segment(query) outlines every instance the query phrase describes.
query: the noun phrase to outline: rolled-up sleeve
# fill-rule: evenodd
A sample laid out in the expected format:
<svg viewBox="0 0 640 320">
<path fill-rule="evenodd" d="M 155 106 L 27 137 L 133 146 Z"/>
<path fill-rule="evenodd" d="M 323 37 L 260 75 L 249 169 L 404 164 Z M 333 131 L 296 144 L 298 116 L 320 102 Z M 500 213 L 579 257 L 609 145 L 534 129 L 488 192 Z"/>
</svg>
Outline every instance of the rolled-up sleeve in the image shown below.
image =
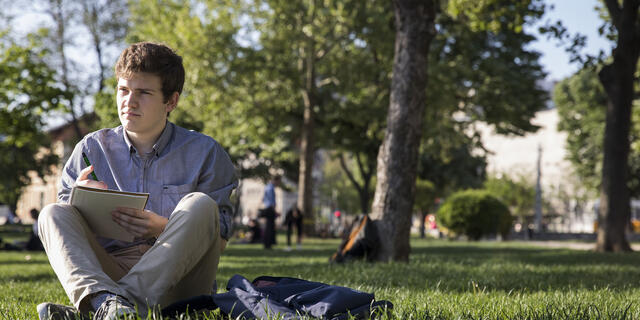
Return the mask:
<svg viewBox="0 0 640 320">
<path fill-rule="evenodd" d="M 230 199 L 231 193 L 238 185 L 238 181 L 235 169 L 227 153 L 218 143 L 214 143 L 204 168 L 196 190 L 205 193 L 218 203 L 220 222 L 220 231 L 221 237 L 227 240 L 231 237 L 233 222 L 233 206 Z"/>
</svg>

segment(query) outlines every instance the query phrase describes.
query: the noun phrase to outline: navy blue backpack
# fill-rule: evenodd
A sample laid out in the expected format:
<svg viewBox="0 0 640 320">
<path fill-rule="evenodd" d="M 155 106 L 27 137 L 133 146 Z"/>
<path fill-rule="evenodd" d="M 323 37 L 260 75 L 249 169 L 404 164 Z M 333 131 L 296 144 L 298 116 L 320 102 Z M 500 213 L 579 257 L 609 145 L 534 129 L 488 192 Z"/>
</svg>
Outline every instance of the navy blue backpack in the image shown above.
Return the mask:
<svg viewBox="0 0 640 320">
<path fill-rule="evenodd" d="M 384 300 L 375 301 L 374 295 L 345 287 L 331 285 L 294 278 L 262 276 L 250 282 L 245 278 L 239 275 L 234 275 L 229 281 L 227 287 L 228 292 L 219 294 L 198 296 L 175 303 L 162 310 L 162 316 L 171 317 L 189 311 L 220 309 L 223 314 L 238 319 L 263 319 L 269 317 L 280 317 L 280 319 L 296 319 L 302 317 L 337 320 L 348 319 L 351 315 L 357 319 L 376 317 L 390 311 L 393 307 L 392 303 Z"/>
</svg>

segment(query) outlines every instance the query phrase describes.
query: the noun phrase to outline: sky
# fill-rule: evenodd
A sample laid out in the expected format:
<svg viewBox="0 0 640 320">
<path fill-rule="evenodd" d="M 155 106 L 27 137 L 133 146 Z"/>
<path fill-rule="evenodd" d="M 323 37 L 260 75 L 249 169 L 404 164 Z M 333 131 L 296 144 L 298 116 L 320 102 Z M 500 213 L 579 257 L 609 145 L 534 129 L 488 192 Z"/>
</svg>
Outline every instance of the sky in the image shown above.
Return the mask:
<svg viewBox="0 0 640 320">
<path fill-rule="evenodd" d="M 587 45 L 583 52 L 595 55 L 602 49 L 605 53 L 610 52 L 612 44 L 598 34 L 598 29 L 602 24 L 601 20 L 594 8 L 599 4 L 599 0 L 547 0 L 544 2 L 554 6 L 553 10 L 549 10 L 541 20 L 543 22 L 548 20 L 553 21 L 561 20 L 571 34 L 579 33 L 587 37 Z M 548 40 L 544 37 L 540 37 L 532 46 L 532 48 L 542 53 L 540 63 L 548 74 L 547 80 L 560 80 L 569 76 L 576 72 L 580 66 L 569 62 L 569 56 L 562 47 L 557 47 L 557 41 Z"/>
</svg>

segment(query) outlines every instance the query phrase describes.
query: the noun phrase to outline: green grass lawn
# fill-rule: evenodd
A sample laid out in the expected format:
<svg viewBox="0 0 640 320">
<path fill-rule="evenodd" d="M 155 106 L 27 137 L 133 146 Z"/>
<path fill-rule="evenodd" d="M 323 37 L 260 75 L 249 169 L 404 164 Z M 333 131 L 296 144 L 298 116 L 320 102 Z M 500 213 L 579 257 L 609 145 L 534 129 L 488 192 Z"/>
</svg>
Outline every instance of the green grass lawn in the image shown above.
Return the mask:
<svg viewBox="0 0 640 320">
<path fill-rule="evenodd" d="M 622 254 L 605 254 L 583 251 L 538 248 L 519 242 L 458 242 L 412 239 L 412 254 L 410 263 L 369 264 L 364 262 L 330 266 L 328 259 L 338 245 L 338 240 L 307 239 L 302 250 L 288 252 L 282 251 L 282 244 L 271 251 L 265 251 L 258 245 L 231 244 L 222 256 L 218 276 L 219 293 L 224 290 L 227 281 L 233 274 L 240 274 L 251 280 L 259 275 L 287 276 L 340 285 L 375 293 L 377 299 L 389 300 L 396 305 L 391 315 L 395 319 L 640 319 L 640 253 Z M 0 314 L 7 319 L 36 319 L 35 305 L 45 301 L 70 304 L 51 269 L 44 253 L 2 252 L 0 256 Z"/>
</svg>

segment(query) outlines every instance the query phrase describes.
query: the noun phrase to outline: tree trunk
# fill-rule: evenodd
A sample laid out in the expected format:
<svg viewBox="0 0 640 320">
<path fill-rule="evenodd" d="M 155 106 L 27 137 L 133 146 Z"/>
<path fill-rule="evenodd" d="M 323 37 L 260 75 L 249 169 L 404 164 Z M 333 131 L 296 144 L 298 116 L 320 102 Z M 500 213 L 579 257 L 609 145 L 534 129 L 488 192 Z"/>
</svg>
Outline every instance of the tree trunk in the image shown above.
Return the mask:
<svg viewBox="0 0 640 320">
<path fill-rule="evenodd" d="M 426 229 L 425 222 L 427 214 L 427 210 L 421 209 L 420 216 L 421 220 L 420 221 L 420 238 L 424 239 L 426 236 Z"/>
<path fill-rule="evenodd" d="M 72 93 L 71 98 L 68 99 L 69 105 L 69 112 L 72 118 L 71 123 L 78 140 L 82 139 L 83 135 L 79 123 L 78 116 L 74 108 L 74 93 L 68 77 L 68 66 L 65 52 L 66 38 L 66 28 L 67 18 L 64 13 L 63 4 L 61 0 L 50 0 L 50 9 L 49 13 L 56 26 L 56 39 L 54 39 L 59 56 L 60 54 L 61 71 L 62 77 L 61 82 L 63 83 L 65 91 Z"/>
<path fill-rule="evenodd" d="M 630 146 L 629 136 L 631 123 L 631 114 L 634 91 L 634 74 L 637 69 L 638 57 L 640 50 L 640 21 L 638 21 L 638 11 L 640 0 L 624 1 L 624 7 L 620 7 L 617 0 L 606 0 L 606 4 L 611 15 L 613 23 L 618 32 L 617 44 L 613 54 L 613 63 L 603 67 L 599 74 L 599 78 L 608 96 L 604 141 L 604 152 L 599 213 L 599 224 L 596 250 L 601 251 L 632 251 L 626 236 L 626 232 L 630 218 L 630 198 L 628 186 L 628 158 Z"/>
<path fill-rule="evenodd" d="M 302 95 L 304 102 L 303 125 L 301 131 L 301 152 L 299 164 L 298 198 L 297 205 L 304 215 L 304 234 L 311 235 L 315 234 L 315 222 L 313 210 L 313 179 L 312 174 L 315 150 L 314 145 L 314 132 L 315 122 L 314 109 L 317 103 L 317 98 L 315 94 L 315 59 L 313 47 L 314 47 L 313 41 L 309 40 L 305 62 L 306 68 L 305 79 L 305 89 Z"/>
<path fill-rule="evenodd" d="M 99 17 L 99 9 L 97 3 L 91 3 L 91 1 L 85 1 L 82 3 L 85 17 L 85 26 L 89 29 L 93 43 L 93 46 L 97 56 L 99 71 L 98 88 L 98 92 L 102 92 L 105 82 L 105 67 L 103 63 L 102 50 L 102 35 L 99 28 L 100 24 Z"/>
<path fill-rule="evenodd" d="M 409 240 L 412 211 L 415 193 L 415 183 L 418 159 L 418 150 L 421 138 L 423 114 L 426 102 L 425 91 L 427 80 L 427 59 L 429 46 L 435 34 L 434 21 L 436 13 L 435 1 L 395 0 L 394 4 L 396 33 L 394 59 L 390 101 L 385 136 L 379 150 L 377 162 L 377 181 L 372 210 L 372 216 L 375 220 L 381 240 L 381 246 L 376 259 L 380 261 L 408 261 L 410 250 Z"/>
</svg>

